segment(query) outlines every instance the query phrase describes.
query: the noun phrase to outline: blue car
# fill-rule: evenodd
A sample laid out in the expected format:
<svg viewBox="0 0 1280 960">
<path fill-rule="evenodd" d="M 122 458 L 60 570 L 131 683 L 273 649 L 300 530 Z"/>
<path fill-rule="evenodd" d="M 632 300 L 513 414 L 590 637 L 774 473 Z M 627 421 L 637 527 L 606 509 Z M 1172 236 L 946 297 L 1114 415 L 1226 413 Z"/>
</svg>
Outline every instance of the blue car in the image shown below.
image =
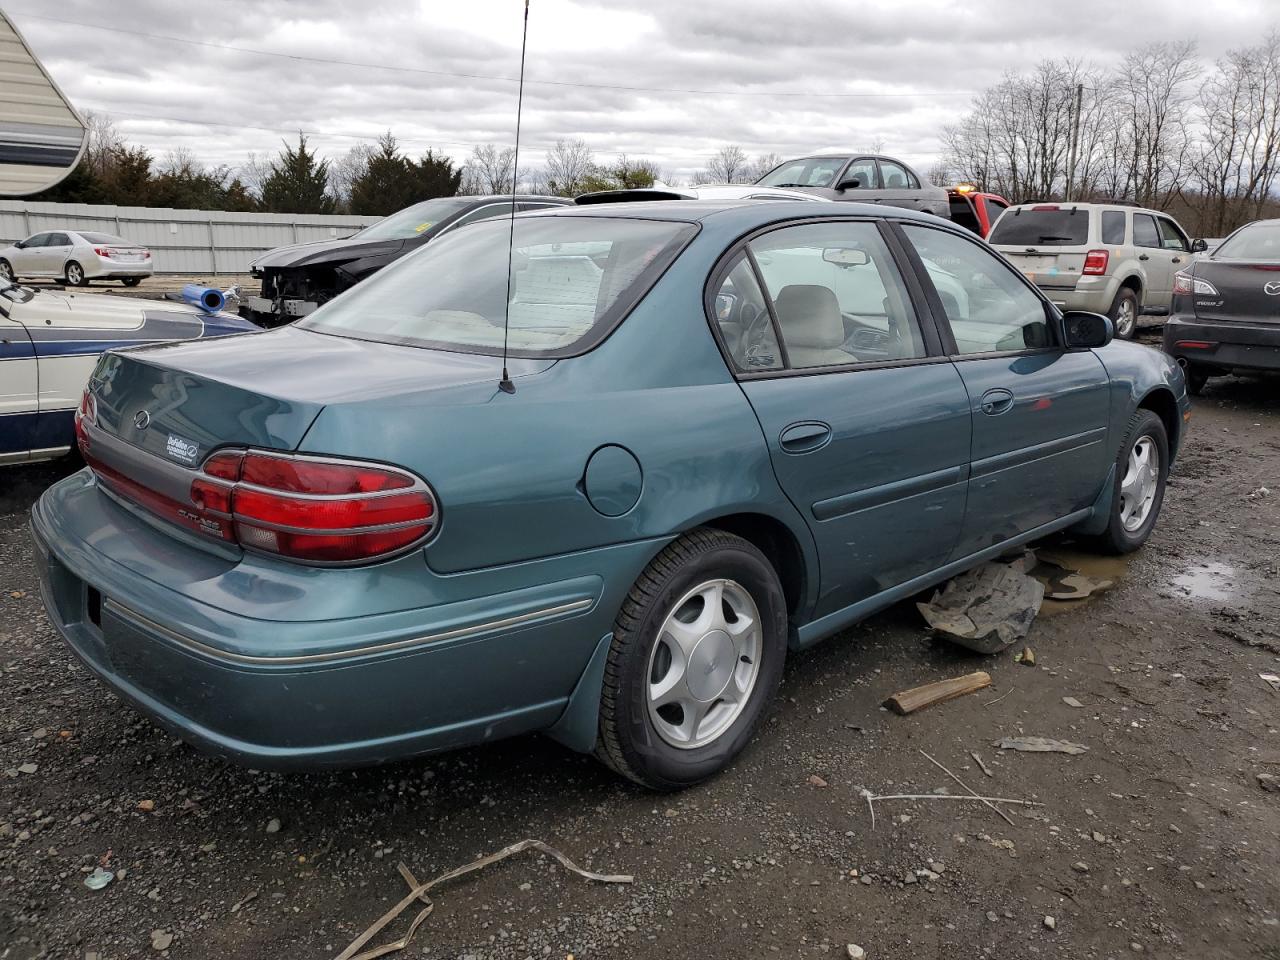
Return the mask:
<svg viewBox="0 0 1280 960">
<path fill-rule="evenodd" d="M 676 789 L 714 774 L 742 750 L 779 683 L 785 656 L 1017 545 L 1069 528 L 1109 551 L 1136 550 L 1152 531 L 1189 412 L 1183 373 L 1161 352 L 1112 339 L 1105 317 L 1059 311 L 999 255 L 971 234 L 929 215 L 858 204 L 683 202 L 569 208 L 468 227 L 408 256 L 294 324 L 256 336 L 113 351 L 99 361 L 76 418 L 86 469 L 50 487 L 31 514 L 47 613 L 77 655 L 114 690 L 191 744 L 258 767 L 352 766 L 541 731 L 654 789 Z"/>
</svg>

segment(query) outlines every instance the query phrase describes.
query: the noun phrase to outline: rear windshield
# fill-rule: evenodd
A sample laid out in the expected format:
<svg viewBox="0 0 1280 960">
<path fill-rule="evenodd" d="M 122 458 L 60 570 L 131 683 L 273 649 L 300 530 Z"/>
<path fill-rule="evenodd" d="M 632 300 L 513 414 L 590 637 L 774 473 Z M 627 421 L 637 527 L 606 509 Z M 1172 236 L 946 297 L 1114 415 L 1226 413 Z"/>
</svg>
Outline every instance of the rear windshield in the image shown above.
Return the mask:
<svg viewBox="0 0 1280 960">
<path fill-rule="evenodd" d="M 91 243 L 111 244 L 122 245 L 129 245 L 129 242 L 123 238 L 115 235 L 93 232 L 80 232 L 80 236 Z"/>
<path fill-rule="evenodd" d="M 520 357 L 575 356 L 603 338 L 648 289 L 698 229 L 690 223 L 595 217 L 516 217 L 508 297 L 508 235 L 513 223 L 506 219 L 482 222 L 447 234 L 397 262 L 309 315 L 299 326 L 356 338 L 491 355 L 502 353 L 505 322 L 509 321 L 509 354 Z"/>
<path fill-rule="evenodd" d="M 1214 259 L 1226 259 L 1280 261 L 1280 224 L 1254 224 L 1242 228 L 1216 248 L 1211 254 Z"/>
<path fill-rule="evenodd" d="M 445 218 L 453 215 L 474 202 L 474 198 L 438 198 L 413 205 L 390 215 L 361 231 L 356 235 L 360 241 L 373 240 L 409 239 L 421 234 Z"/>
<path fill-rule="evenodd" d="M 796 187 L 830 187 L 837 175 L 847 162 L 848 157 L 807 158 L 787 161 L 758 180 L 757 185 L 783 188 Z"/>
<path fill-rule="evenodd" d="M 1052 246 L 1085 245 L 1088 240 L 1089 212 L 1078 208 L 1055 208 L 1049 209 L 1015 208 L 1005 212 L 987 240 L 994 245 Z"/>
</svg>

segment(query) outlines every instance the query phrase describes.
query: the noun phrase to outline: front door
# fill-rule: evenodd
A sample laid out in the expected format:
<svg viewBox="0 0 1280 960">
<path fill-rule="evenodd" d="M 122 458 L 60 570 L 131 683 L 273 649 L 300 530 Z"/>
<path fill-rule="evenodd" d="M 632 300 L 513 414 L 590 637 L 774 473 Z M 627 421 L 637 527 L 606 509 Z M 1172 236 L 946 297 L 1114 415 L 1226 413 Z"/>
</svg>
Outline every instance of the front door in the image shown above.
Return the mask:
<svg viewBox="0 0 1280 960">
<path fill-rule="evenodd" d="M 49 236 L 48 234 L 36 234 L 24 240 L 22 248 L 13 250 L 11 263 L 15 276 L 19 277 L 43 275 L 41 264 L 41 258 L 44 252 L 44 246 Z"/>
<path fill-rule="evenodd" d="M 813 533 L 819 554 L 821 593 L 815 616 L 829 614 L 943 565 L 951 554 L 962 524 L 970 435 L 967 394 L 954 365 L 941 355 L 941 343 L 933 327 L 924 323 L 878 225 L 867 221 L 824 222 L 780 228 L 752 240 L 720 281 L 717 303 L 722 338 L 762 426 L 780 484 Z"/>
<path fill-rule="evenodd" d="M 972 444 L 968 498 L 962 533 L 954 557 L 962 558 L 1053 522 L 1091 505 L 1099 494 L 1114 454 L 1108 443 L 1109 385 L 1105 367 L 1091 350 L 1065 350 L 1050 307 L 1034 289 L 987 246 L 974 239 L 919 224 L 904 224 L 901 230 L 922 261 L 922 274 L 938 314 L 946 316 L 952 357 L 965 386 L 972 419 Z"/>
</svg>

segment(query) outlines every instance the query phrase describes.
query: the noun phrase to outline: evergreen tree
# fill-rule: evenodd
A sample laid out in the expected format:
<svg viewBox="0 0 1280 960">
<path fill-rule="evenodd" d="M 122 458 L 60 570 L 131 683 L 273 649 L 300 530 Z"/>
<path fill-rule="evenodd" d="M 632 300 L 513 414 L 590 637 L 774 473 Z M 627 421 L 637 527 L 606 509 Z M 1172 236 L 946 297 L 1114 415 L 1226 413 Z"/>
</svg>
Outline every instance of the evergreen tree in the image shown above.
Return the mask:
<svg viewBox="0 0 1280 960">
<path fill-rule="evenodd" d="M 348 205 L 351 213 L 362 215 L 386 215 L 423 200 L 444 196 L 452 196 L 457 193 L 462 174 L 446 156 L 437 156 L 429 150 L 417 163 L 403 156 L 393 135 L 389 132 L 378 139 L 377 149 L 369 151 L 364 169 L 352 180 Z"/>
<path fill-rule="evenodd" d="M 296 149 L 285 143 L 283 151 L 271 165 L 262 189 L 262 207 L 271 212 L 326 214 L 334 212 L 335 204 L 328 192 L 328 162 L 319 160 L 314 152 L 308 149 L 306 137 L 300 133 Z"/>
</svg>

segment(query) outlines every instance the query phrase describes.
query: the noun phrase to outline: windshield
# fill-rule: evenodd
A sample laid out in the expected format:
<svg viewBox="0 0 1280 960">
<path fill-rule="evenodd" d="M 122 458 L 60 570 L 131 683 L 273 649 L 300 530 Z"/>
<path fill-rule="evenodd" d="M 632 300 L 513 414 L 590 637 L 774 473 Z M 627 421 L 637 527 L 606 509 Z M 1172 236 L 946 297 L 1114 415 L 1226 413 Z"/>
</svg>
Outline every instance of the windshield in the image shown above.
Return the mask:
<svg viewBox="0 0 1280 960">
<path fill-rule="evenodd" d="M 447 234 L 375 275 L 309 315 L 299 326 L 355 338 L 493 355 L 502 353 L 505 323 L 509 314 L 509 354 L 521 357 L 569 356 L 583 351 L 604 337 L 646 291 L 697 230 L 692 223 L 564 216 L 516 218 L 508 298 L 508 235 L 512 221 L 486 221 Z"/>
<path fill-rule="evenodd" d="M 1229 259 L 1271 261 L 1280 261 L 1280 224 L 1270 223 L 1266 224 L 1258 223 L 1244 227 L 1226 240 L 1212 254 L 1213 259 Z"/>
<path fill-rule="evenodd" d="M 1089 212 L 1085 209 L 1049 207 L 1045 208 L 1015 208 L 1004 212 L 988 239 L 992 245 L 1053 246 L 1083 245 L 1088 242 Z"/>
<path fill-rule="evenodd" d="M 474 198 L 437 198 L 413 205 L 388 216 L 356 234 L 361 241 L 372 240 L 409 239 L 421 234 L 442 220 L 458 212 L 466 206 L 474 202 Z"/>
<path fill-rule="evenodd" d="M 848 161 L 847 157 L 808 158 L 787 161 L 758 180 L 759 185 L 784 188 L 791 187 L 830 187 L 840 171 Z"/>
</svg>

